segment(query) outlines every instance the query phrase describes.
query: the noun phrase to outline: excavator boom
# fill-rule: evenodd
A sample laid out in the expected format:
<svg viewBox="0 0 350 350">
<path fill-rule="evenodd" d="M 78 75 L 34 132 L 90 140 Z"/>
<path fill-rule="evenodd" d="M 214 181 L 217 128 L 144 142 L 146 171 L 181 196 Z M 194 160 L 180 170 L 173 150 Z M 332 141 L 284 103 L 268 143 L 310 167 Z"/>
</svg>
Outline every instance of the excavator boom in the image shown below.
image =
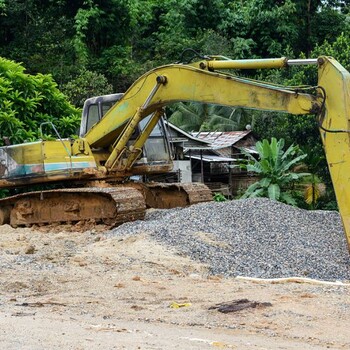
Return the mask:
<svg viewBox="0 0 350 350">
<path fill-rule="evenodd" d="M 292 113 L 297 114 L 308 114 L 317 112 L 322 105 L 316 96 L 287 89 L 283 87 L 243 78 L 184 65 L 170 65 L 155 69 L 147 73 L 137 80 L 117 103 L 100 122 L 94 125 L 84 136 L 91 147 L 105 147 L 113 143 L 117 139 L 121 129 L 126 121 L 133 117 L 138 108 L 144 106 L 140 111 L 141 119 L 166 105 L 180 101 L 194 101 L 206 103 Z M 155 87 L 159 87 L 151 99 L 145 106 L 144 102 L 149 98 L 149 94 Z"/>
</svg>

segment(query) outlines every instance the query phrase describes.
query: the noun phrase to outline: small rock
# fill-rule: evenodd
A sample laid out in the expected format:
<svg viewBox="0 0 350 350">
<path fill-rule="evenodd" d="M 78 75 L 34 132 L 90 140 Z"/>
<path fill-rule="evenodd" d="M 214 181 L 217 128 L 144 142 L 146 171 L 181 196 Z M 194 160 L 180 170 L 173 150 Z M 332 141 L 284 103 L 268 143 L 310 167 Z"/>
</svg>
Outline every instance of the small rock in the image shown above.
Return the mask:
<svg viewBox="0 0 350 350">
<path fill-rule="evenodd" d="M 24 253 L 27 254 L 34 254 L 36 250 L 34 245 L 28 245 L 25 249 Z"/>
<path fill-rule="evenodd" d="M 17 237 L 17 241 L 25 241 L 26 240 L 26 236 L 23 234 L 22 234 Z"/>
</svg>

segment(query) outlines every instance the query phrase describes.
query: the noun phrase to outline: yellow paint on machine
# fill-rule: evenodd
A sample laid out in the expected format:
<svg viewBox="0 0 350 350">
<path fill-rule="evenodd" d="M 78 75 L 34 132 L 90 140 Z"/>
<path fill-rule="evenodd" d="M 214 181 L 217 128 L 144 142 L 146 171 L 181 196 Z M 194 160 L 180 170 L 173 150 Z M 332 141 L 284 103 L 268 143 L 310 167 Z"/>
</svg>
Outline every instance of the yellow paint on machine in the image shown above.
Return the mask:
<svg viewBox="0 0 350 350">
<path fill-rule="evenodd" d="M 325 108 L 320 120 L 320 131 L 330 173 L 344 227 L 349 248 L 350 250 L 350 121 L 350 74 L 338 62 L 331 58 L 327 57 L 319 67 L 319 74 L 318 85 L 324 88 L 325 93 Z"/>
<path fill-rule="evenodd" d="M 41 141 L 5 147 L 0 155 L 1 161 L 3 165 L 3 169 L 0 178 L 18 178 L 29 176 L 44 176 L 53 173 L 59 172 L 67 175 L 71 172 L 77 169 L 92 168 L 96 168 L 96 163 L 91 151 L 85 154 L 72 155 L 70 140 L 54 140 L 52 141 Z M 23 181 L 26 182 L 25 177 Z"/>
</svg>

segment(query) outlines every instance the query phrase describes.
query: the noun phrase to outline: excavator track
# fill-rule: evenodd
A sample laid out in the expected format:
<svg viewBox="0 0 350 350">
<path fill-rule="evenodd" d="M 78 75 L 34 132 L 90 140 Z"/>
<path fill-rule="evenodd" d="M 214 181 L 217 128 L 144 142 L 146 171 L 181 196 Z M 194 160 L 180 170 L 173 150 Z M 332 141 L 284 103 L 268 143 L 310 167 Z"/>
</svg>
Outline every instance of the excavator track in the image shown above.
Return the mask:
<svg viewBox="0 0 350 350">
<path fill-rule="evenodd" d="M 111 187 L 105 188 L 91 187 L 89 188 L 81 188 L 32 192 L 17 195 L 0 200 L 0 224 L 9 224 L 14 227 L 22 226 L 43 225 L 47 225 L 57 223 L 71 223 L 89 221 L 93 220 L 97 223 L 102 223 L 112 226 L 116 226 L 125 222 L 144 219 L 146 207 L 144 198 L 141 192 L 134 188 L 130 187 Z"/>
<path fill-rule="evenodd" d="M 177 207 L 184 207 L 198 203 L 212 201 L 213 197 L 210 189 L 205 185 L 201 183 L 147 183 L 137 184 L 138 183 L 132 185 L 143 192 L 147 207 L 152 208 L 158 208 L 167 209 Z"/>
<path fill-rule="evenodd" d="M 29 192 L 5 198 L 0 200 L 0 225 L 8 224 L 14 227 L 23 226 L 44 225 L 85 222 L 91 222 L 102 223 L 112 227 L 119 225 L 126 222 L 144 219 L 146 207 L 166 209 L 177 207 L 183 207 L 212 200 L 212 193 L 208 187 L 200 183 L 190 183 L 186 184 L 176 183 L 169 184 L 163 183 L 127 183 L 129 184 L 110 187 L 90 187 Z"/>
</svg>

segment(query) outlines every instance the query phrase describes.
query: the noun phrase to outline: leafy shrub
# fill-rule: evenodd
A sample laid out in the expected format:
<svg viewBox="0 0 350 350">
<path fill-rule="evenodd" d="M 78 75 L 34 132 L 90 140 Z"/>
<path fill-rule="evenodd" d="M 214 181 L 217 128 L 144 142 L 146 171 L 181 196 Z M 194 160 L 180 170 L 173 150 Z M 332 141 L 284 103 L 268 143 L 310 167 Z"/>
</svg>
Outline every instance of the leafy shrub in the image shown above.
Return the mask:
<svg viewBox="0 0 350 350">
<path fill-rule="evenodd" d="M 33 141 L 40 138 L 40 124 L 46 122 L 53 122 L 62 137 L 68 137 L 76 131 L 80 123 L 80 111 L 73 106 L 68 102 L 66 97 L 57 87 L 57 85 L 50 75 L 37 74 L 35 75 L 26 74 L 25 69 L 22 65 L 0 57 L 0 145 L 3 145 L 3 137 L 7 137 L 14 144 L 26 141 Z"/>
<path fill-rule="evenodd" d="M 91 71 L 87 70 L 83 70 L 77 77 L 66 84 L 62 86 L 62 90 L 68 98 L 71 103 L 78 107 L 82 107 L 86 99 L 95 96 L 109 94 L 113 92 L 113 88 L 111 84 L 109 84 L 107 79 L 104 75 Z"/>
<path fill-rule="evenodd" d="M 271 143 L 266 139 L 256 142 L 256 149 L 258 153 L 258 160 L 251 154 L 242 149 L 242 152 L 248 157 L 248 163 L 243 165 L 248 172 L 253 172 L 259 176 L 260 180 L 248 187 L 242 198 L 266 197 L 271 199 L 276 200 L 292 205 L 297 205 L 296 201 L 291 190 L 294 184 L 300 181 L 303 177 L 311 175 L 308 173 L 301 173 L 293 172 L 293 168 L 307 156 L 301 153 L 298 146 L 292 145 L 285 151 L 284 148 L 284 139 L 277 140 L 276 138 L 271 138 Z"/>
<path fill-rule="evenodd" d="M 227 198 L 221 193 L 215 193 L 213 197 L 213 200 L 217 202 L 222 202 L 227 200 Z"/>
</svg>

